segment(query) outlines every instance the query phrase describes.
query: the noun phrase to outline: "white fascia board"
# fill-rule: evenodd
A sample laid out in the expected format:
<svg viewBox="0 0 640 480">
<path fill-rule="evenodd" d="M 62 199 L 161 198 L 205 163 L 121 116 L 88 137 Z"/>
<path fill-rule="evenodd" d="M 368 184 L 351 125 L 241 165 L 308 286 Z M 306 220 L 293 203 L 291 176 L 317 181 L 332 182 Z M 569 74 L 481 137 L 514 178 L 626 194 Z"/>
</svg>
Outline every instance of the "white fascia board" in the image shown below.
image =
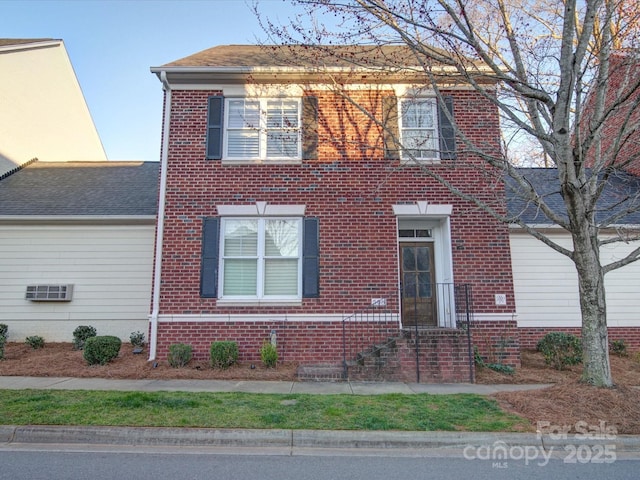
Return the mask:
<svg viewBox="0 0 640 480">
<path fill-rule="evenodd" d="M 156 219 L 156 215 L 136 215 L 112 216 L 108 215 L 96 216 L 89 215 L 85 216 L 81 215 L 49 216 L 25 215 L 18 215 L 12 216 L 8 215 L 0 216 L 0 224 L 23 224 L 36 223 L 40 224 L 53 223 L 107 223 L 116 224 L 151 223 L 155 223 Z"/>
</svg>

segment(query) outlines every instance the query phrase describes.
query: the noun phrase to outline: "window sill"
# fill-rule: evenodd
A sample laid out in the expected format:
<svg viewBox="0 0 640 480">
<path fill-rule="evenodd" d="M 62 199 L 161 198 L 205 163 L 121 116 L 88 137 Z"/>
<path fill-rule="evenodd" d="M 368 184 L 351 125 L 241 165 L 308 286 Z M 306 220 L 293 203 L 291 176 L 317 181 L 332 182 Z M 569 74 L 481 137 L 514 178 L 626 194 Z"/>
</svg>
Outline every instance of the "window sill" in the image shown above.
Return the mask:
<svg viewBox="0 0 640 480">
<path fill-rule="evenodd" d="M 286 300 L 254 299 L 256 300 L 248 299 L 244 300 L 236 299 L 229 299 L 219 298 L 216 303 L 217 306 L 240 307 L 267 307 L 302 306 L 302 300 Z"/>
<path fill-rule="evenodd" d="M 302 164 L 302 159 L 298 158 L 294 159 L 229 159 L 222 159 L 220 163 L 224 166 L 230 166 L 253 165 L 298 165 Z"/>
</svg>

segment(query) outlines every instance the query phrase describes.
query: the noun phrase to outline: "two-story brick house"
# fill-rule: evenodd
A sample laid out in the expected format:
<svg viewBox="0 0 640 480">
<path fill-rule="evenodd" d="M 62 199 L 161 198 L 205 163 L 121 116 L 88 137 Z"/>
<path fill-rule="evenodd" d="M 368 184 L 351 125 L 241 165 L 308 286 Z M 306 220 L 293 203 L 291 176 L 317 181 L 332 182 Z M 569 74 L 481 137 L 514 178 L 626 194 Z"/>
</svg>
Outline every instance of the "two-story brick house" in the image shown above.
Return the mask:
<svg viewBox="0 0 640 480">
<path fill-rule="evenodd" d="M 469 144 L 500 153 L 497 108 L 443 66 L 439 68 L 441 100 L 418 69 L 384 70 L 384 57 L 404 54 L 400 46 L 377 49 L 344 46 L 339 55 L 311 58 L 292 47 L 219 46 L 153 69 L 165 87 L 165 103 L 160 204 L 151 326 L 151 358 L 165 358 L 171 343 L 191 343 L 196 357 L 206 358 L 212 340 L 236 340 L 243 360 L 259 361 L 259 347 L 266 341 L 276 341 L 281 359 L 307 365 L 342 365 L 358 358 L 366 343 L 388 342 L 396 358 L 392 378 L 414 379 L 422 369 L 421 381 L 468 381 L 471 351 L 461 321 L 472 318 L 473 343 L 482 350 L 498 352 L 505 363 L 519 363 L 508 229 L 472 202 L 450 192 L 453 188 L 502 209 L 504 191 Z M 452 121 L 469 143 L 462 143 Z"/>
</svg>

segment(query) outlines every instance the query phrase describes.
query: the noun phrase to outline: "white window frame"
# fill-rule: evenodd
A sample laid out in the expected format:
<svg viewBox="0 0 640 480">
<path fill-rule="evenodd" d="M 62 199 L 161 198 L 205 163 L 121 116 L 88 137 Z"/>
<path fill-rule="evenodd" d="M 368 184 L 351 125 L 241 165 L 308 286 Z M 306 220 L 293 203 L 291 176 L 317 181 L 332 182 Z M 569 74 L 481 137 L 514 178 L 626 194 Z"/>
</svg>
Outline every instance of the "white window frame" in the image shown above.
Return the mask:
<svg viewBox="0 0 640 480">
<path fill-rule="evenodd" d="M 225 217 L 221 218 L 219 249 L 219 258 L 220 258 L 218 274 L 219 281 L 218 290 L 218 296 L 219 300 L 244 301 L 301 301 L 302 297 L 302 266 L 303 218 L 299 217 L 261 216 L 257 217 L 251 216 L 242 216 L 238 217 Z M 230 221 L 257 221 L 258 225 L 258 234 L 257 255 L 251 258 L 257 258 L 256 287 L 256 295 L 224 295 L 224 285 L 225 281 L 224 272 L 225 261 L 229 258 L 243 258 L 241 257 L 229 257 L 224 255 L 225 241 L 226 223 Z M 269 257 L 265 254 L 266 222 L 271 220 L 282 220 L 293 221 L 297 222 L 298 249 L 296 257 L 276 257 L 279 258 L 297 258 L 297 291 L 296 295 L 267 295 L 264 293 L 265 289 L 265 262 Z"/>
<path fill-rule="evenodd" d="M 223 148 L 223 160 L 230 161 L 271 162 L 277 163 L 300 162 L 302 157 L 302 102 L 300 97 L 225 97 L 224 119 Z M 268 114 L 268 102 L 295 102 L 297 105 L 297 127 L 276 129 L 277 128 L 268 128 L 267 122 Z M 229 118 L 231 111 L 230 104 L 237 101 L 250 102 L 257 102 L 259 105 L 259 121 L 258 125 L 247 126 L 240 128 L 230 128 Z M 259 148 L 258 155 L 251 156 L 243 155 L 232 156 L 229 152 L 230 141 L 229 140 L 229 131 L 244 131 L 258 131 L 258 139 Z M 295 132 L 296 136 L 297 148 L 295 156 L 268 156 L 267 147 L 268 133 L 275 131 L 286 131 Z"/>
<path fill-rule="evenodd" d="M 398 123 L 400 138 L 402 147 L 401 152 L 401 159 L 404 161 L 410 161 L 414 159 L 421 162 L 440 162 L 440 149 L 438 105 L 436 97 L 401 97 L 398 101 L 398 110 L 399 114 Z M 404 115 L 403 104 L 407 102 L 427 102 L 432 105 L 433 113 L 433 128 L 421 127 L 407 127 L 403 125 Z M 434 145 L 433 156 L 419 156 L 411 157 L 407 151 L 412 149 L 407 147 L 405 135 L 405 131 L 410 129 L 433 130 L 433 139 Z"/>
</svg>

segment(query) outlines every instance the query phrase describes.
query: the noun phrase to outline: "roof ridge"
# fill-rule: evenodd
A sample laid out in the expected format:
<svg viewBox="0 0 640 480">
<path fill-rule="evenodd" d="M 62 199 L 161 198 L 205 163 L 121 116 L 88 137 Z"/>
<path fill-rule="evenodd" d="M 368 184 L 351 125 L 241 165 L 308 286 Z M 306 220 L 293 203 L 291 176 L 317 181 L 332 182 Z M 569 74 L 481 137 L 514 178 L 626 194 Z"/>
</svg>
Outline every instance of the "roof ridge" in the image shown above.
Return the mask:
<svg viewBox="0 0 640 480">
<path fill-rule="evenodd" d="M 30 160 L 8 171 L 1 175 L 0 176 L 0 181 L 1 181 L 28 166 L 38 161 L 38 157 L 35 157 Z"/>
</svg>

